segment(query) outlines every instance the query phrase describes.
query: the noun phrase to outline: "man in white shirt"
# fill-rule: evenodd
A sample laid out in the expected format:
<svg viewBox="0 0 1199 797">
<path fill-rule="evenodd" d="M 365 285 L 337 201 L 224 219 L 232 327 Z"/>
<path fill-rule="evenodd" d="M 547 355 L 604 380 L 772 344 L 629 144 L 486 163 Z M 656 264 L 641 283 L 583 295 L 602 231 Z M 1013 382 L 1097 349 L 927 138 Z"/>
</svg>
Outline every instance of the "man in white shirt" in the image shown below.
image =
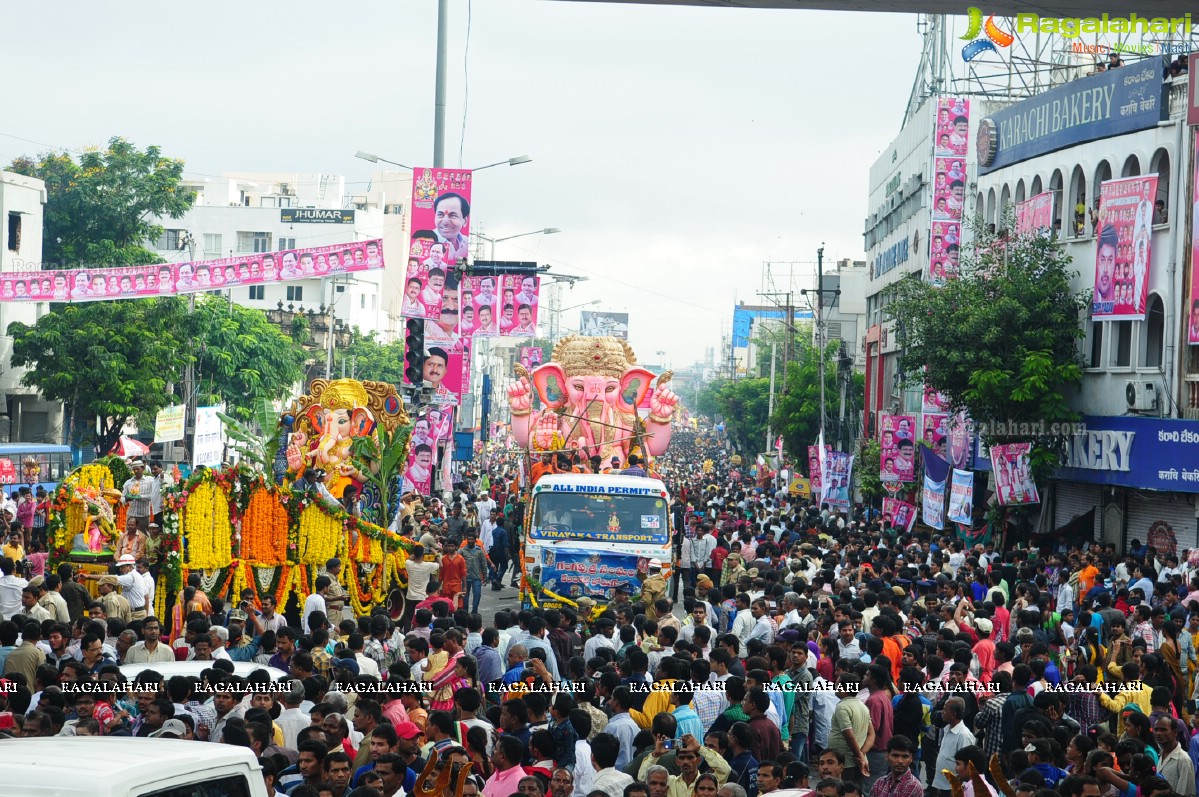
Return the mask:
<svg viewBox="0 0 1199 797">
<path fill-rule="evenodd" d="M 614 735 L 604 732 L 590 740 L 592 766 L 596 771 L 591 787 L 592 792 L 601 791 L 611 797 L 623 797 L 625 787 L 634 782 L 632 777 L 617 769 L 616 765 L 621 753 L 621 743 Z"/>
<path fill-rule="evenodd" d="M 286 682 L 288 690 L 279 696 L 281 711 L 275 723 L 283 734 L 283 747 L 294 750 L 296 746 L 298 733 L 312 723 L 309 714 L 300 708 L 305 698 L 305 689 L 302 681 L 293 678 Z"/>
<path fill-rule="evenodd" d="M 118 561 L 118 571 L 117 582 L 122 588 L 122 593 L 129 602 L 131 609 L 131 617 L 135 620 L 144 620 L 147 615 L 147 595 L 145 582 L 141 575 L 135 571 L 136 559 L 130 554 L 123 554 Z"/>
<path fill-rule="evenodd" d="M 0 620 L 8 620 L 15 614 L 20 613 L 22 609 L 21 595 L 28 582 L 24 579 L 15 575 L 15 562 L 7 557 L 1 557 L 0 562 L 0 590 Z"/>
<path fill-rule="evenodd" d="M 425 550 L 423 546 L 418 544 L 413 547 L 412 553 L 406 563 L 406 567 L 409 582 L 406 597 L 405 617 L 403 623 L 406 627 L 414 612 L 416 605 L 428 597 L 427 591 L 430 578 L 440 570 L 440 565 L 435 562 L 425 562 L 424 557 Z"/>
<path fill-rule="evenodd" d="M 324 597 L 332 582 L 328 575 L 317 576 L 315 587 L 315 591 L 309 595 L 304 604 L 302 614 L 301 626 L 304 633 L 310 633 L 309 618 L 314 612 L 319 612 L 327 616 L 327 605 Z"/>
<path fill-rule="evenodd" d="M 739 638 L 739 658 L 746 658 L 748 654 L 746 644 L 755 625 L 755 619 L 750 610 L 750 600 L 748 594 L 741 593 L 736 596 L 736 606 L 737 612 L 730 632 Z"/>
<path fill-rule="evenodd" d="M 615 652 L 619 647 L 619 639 L 614 636 L 615 624 L 611 619 L 602 618 L 596 622 L 596 634 L 589 638 L 584 647 L 584 660 L 589 661 L 596 656 L 599 649 L 605 647 Z"/>
</svg>

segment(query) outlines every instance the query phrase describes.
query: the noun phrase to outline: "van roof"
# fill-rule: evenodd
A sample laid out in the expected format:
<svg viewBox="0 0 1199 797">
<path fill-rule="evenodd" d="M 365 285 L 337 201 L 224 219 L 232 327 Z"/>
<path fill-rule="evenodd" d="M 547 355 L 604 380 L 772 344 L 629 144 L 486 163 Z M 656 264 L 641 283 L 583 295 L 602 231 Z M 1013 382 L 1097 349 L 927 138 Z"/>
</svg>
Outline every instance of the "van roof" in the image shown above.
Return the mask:
<svg viewBox="0 0 1199 797">
<path fill-rule="evenodd" d="M 665 491 L 665 486 L 659 479 L 632 475 L 606 474 L 547 474 L 538 480 L 536 487 L 550 486 L 556 484 L 576 484 L 633 488 L 644 488 L 657 489 Z"/>
<path fill-rule="evenodd" d="M 240 764 L 257 771 L 257 762 L 250 749 L 238 746 L 201 743 L 187 740 L 116 737 L 50 737 L 17 739 L 0 743 L 0 749 L 8 753 L 0 757 L 0 779 L 7 793 L 25 795 L 124 794 L 134 786 L 151 783 L 166 776 L 199 774 L 224 765 Z"/>
</svg>

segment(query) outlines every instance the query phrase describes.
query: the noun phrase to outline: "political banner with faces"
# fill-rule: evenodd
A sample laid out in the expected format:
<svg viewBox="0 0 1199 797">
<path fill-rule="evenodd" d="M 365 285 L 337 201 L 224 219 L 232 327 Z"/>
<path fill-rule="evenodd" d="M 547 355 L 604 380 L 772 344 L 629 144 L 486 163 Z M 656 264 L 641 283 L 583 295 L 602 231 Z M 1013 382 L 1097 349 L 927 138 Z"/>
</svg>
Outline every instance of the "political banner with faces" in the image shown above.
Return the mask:
<svg viewBox="0 0 1199 797">
<path fill-rule="evenodd" d="M 821 482 L 824 486 L 822 498 L 822 503 L 828 503 L 830 508 L 848 510 L 850 505 L 850 494 L 853 457 L 847 453 L 831 451 L 826 454 L 821 475 Z"/>
<path fill-rule="evenodd" d="M 935 454 L 943 459 L 947 459 L 949 424 L 949 415 L 944 413 L 923 412 L 922 417 L 922 442 Z"/>
<path fill-rule="evenodd" d="M 411 446 L 402 482 L 402 493 L 416 492 L 422 495 L 430 495 L 433 471 L 435 467 L 435 458 L 436 444 L 432 442 L 422 442 Z"/>
<path fill-rule="evenodd" d="M 915 416 L 882 414 L 880 421 L 880 479 L 885 482 L 913 482 L 915 471 Z"/>
<path fill-rule="evenodd" d="M 990 447 L 990 455 L 995 482 L 996 492 L 999 503 L 1006 506 L 1011 505 L 1034 504 L 1040 502 L 1038 490 L 1032 477 L 1029 459 L 1031 450 L 1031 443 L 1016 443 L 1018 444 L 996 445 Z"/>
<path fill-rule="evenodd" d="M 924 486 L 922 498 L 922 516 L 925 524 L 937 530 L 944 530 L 944 509 L 946 484 L 945 480 L 935 481 L 929 477 L 926 472 L 924 479 Z"/>
<path fill-rule="evenodd" d="M 507 337 L 536 337 L 537 312 L 539 301 L 539 277 L 531 274 L 504 274 L 500 276 L 499 335 Z"/>
<path fill-rule="evenodd" d="M 822 495 L 821 467 L 822 459 L 819 445 L 812 445 L 808 447 L 808 471 L 811 489 L 814 500 L 819 501 Z M 825 459 L 831 451 L 831 446 L 825 445 Z"/>
<path fill-rule="evenodd" d="M 124 267 L 0 273 L 0 302 L 84 302 L 169 296 L 226 289 L 240 286 L 273 284 L 384 268 L 382 242 L 378 238 L 366 241 L 243 255 L 211 260 Z"/>
<path fill-rule="evenodd" d="M 1092 321 L 1143 320 L 1146 314 L 1150 265 L 1153 216 L 1158 180 L 1157 175 L 1106 181 L 1102 184 L 1097 232 L 1096 259 L 1093 295 Z"/>
<path fill-rule="evenodd" d="M 954 468 L 952 472 L 949 507 L 947 516 L 950 521 L 972 527 L 973 476 L 973 472 Z"/>
<path fill-rule="evenodd" d="M 469 256 L 469 233 L 471 188 L 473 175 L 471 170 L 420 167 L 414 170 L 411 200 L 412 230 L 405 277 L 405 316 L 433 319 L 439 318 L 440 305 L 447 279 L 458 263 Z M 419 308 L 416 301 L 408 301 L 413 291 L 419 292 Z"/>
<path fill-rule="evenodd" d="M 945 280 L 958 278 L 960 271 L 960 261 L 961 223 L 943 221 L 932 223 L 929 253 L 930 282 L 935 285 L 943 285 Z"/>
<path fill-rule="evenodd" d="M 970 467 L 973 448 L 973 425 L 968 415 L 963 411 L 948 417 L 946 422 L 948 433 L 948 442 L 946 450 L 946 458 L 952 467 L 964 469 Z"/>
<path fill-rule="evenodd" d="M 902 530 L 906 532 L 910 531 L 916 520 L 916 506 L 908 502 L 893 498 L 885 497 L 882 502 L 882 519 L 891 521 L 893 528 Z"/>
<path fill-rule="evenodd" d="M 1051 231 L 1052 223 L 1054 194 L 1050 192 L 1044 192 L 1016 205 L 1016 215 L 1015 230 L 1017 234 L 1028 234 L 1040 231 Z"/>
<path fill-rule="evenodd" d="M 927 413 L 943 413 L 949 408 L 949 399 L 945 394 L 935 390 L 926 384 L 923 391 L 922 406 L 922 412 Z"/>
<path fill-rule="evenodd" d="M 498 317 L 501 279 L 499 275 L 486 275 L 482 276 L 468 276 L 463 279 L 460 292 L 462 323 L 461 331 L 464 337 L 494 337 L 499 335 Z"/>
<path fill-rule="evenodd" d="M 544 353 L 540 347 L 521 347 L 519 351 L 520 362 L 527 370 L 531 371 L 542 364 Z"/>
<path fill-rule="evenodd" d="M 970 99 L 965 98 L 951 97 L 940 97 L 937 102 L 934 147 L 937 155 L 964 158 L 967 153 L 969 138 Z"/>
<path fill-rule="evenodd" d="M 1191 261 L 1191 293 L 1189 305 L 1188 345 L 1199 345 L 1199 158 L 1195 158 L 1194 171 L 1192 185 L 1192 243 L 1189 254 Z M 1199 152 L 1199 130 L 1195 130 L 1193 152 Z"/>
</svg>

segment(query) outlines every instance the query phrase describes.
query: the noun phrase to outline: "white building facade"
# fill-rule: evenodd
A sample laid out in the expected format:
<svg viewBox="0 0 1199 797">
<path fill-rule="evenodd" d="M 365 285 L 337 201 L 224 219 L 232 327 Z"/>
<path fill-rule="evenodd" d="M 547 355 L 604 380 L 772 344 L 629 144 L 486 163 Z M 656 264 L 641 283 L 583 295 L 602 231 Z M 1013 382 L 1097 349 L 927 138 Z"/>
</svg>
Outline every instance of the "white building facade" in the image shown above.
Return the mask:
<svg viewBox="0 0 1199 797">
<path fill-rule="evenodd" d="M 62 436 L 63 410 L 61 403 L 42 399 L 35 389 L 20 384 L 26 369 L 10 367 L 14 340 L 8 335 L 9 324 L 18 321 L 31 325 L 49 310 L 48 303 L 14 303 L 0 303 L 0 440 L 18 442 L 61 443 Z M 0 253 L 0 271 L 40 271 L 42 267 L 43 213 L 47 198 L 45 185 L 42 180 L 0 170 L 0 217 L 4 224 L 4 245 Z"/>
</svg>

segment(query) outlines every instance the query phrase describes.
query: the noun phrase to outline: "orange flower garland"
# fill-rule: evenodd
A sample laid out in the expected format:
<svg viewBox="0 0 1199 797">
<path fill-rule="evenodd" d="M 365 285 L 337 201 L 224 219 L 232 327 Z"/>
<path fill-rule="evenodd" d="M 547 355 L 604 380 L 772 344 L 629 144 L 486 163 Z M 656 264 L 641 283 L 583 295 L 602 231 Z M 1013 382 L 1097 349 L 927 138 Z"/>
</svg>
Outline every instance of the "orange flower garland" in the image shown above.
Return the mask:
<svg viewBox="0 0 1199 797">
<path fill-rule="evenodd" d="M 289 517 L 286 508 L 268 488 L 259 488 L 253 492 L 242 520 L 241 535 L 243 559 L 265 566 L 281 565 L 286 561 L 288 542 Z"/>
</svg>

